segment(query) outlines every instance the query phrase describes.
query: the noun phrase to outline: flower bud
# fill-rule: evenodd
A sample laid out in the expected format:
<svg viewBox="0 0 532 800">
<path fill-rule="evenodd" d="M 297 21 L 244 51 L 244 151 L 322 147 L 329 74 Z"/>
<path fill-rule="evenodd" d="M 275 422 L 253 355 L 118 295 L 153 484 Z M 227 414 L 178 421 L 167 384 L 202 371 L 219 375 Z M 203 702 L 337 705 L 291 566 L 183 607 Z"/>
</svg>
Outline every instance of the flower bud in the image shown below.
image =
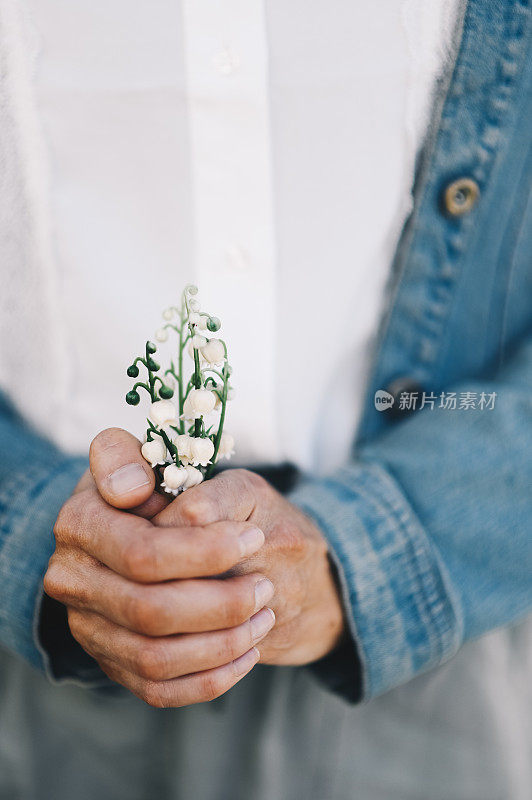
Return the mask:
<svg viewBox="0 0 532 800">
<path fill-rule="evenodd" d="M 175 422 L 176 418 L 176 409 L 173 403 L 167 399 L 164 399 L 153 402 L 150 408 L 149 417 L 153 424 L 158 427 Z"/>
<path fill-rule="evenodd" d="M 135 406 L 139 404 L 140 400 L 140 396 L 138 392 L 136 390 L 132 390 L 127 393 L 125 398 L 127 404 Z"/>
<path fill-rule="evenodd" d="M 146 344 L 146 351 L 151 354 L 155 353 L 157 349 L 156 345 L 153 342 L 149 341 Z"/>
<path fill-rule="evenodd" d="M 169 307 L 162 312 L 162 316 L 164 320 L 168 321 L 172 320 L 174 314 L 174 310 L 170 307 Z"/>
<path fill-rule="evenodd" d="M 142 455 L 150 464 L 152 468 L 159 464 L 164 464 L 166 460 L 166 448 L 163 441 L 158 437 L 150 441 L 148 441 L 143 444 L 141 450 Z"/>
<path fill-rule="evenodd" d="M 156 331 L 155 338 L 156 338 L 158 342 L 166 342 L 168 339 L 168 329 L 163 327 L 161 327 Z"/>
<path fill-rule="evenodd" d="M 185 482 L 183 486 L 183 490 L 190 488 L 199 484 L 203 481 L 203 475 L 199 469 L 189 465 L 184 468 L 187 473 L 187 477 Z"/>
<path fill-rule="evenodd" d="M 207 321 L 207 327 L 210 332 L 215 332 L 221 329 L 221 324 L 220 320 L 216 317 L 210 317 Z"/>
<path fill-rule="evenodd" d="M 174 495 L 177 495 L 180 489 L 188 478 L 188 475 L 186 469 L 182 467 L 178 467 L 174 464 L 170 464 L 165 469 L 163 473 L 163 481 L 161 484 L 165 491 Z"/>
<path fill-rule="evenodd" d="M 191 458 L 193 466 L 207 466 L 214 452 L 214 445 L 210 438 L 192 438 L 191 448 Z"/>
<path fill-rule="evenodd" d="M 184 416 L 189 419 L 197 419 L 203 415 L 211 413 L 214 409 L 216 398 L 213 392 L 205 389 L 192 389 L 184 402 Z"/>
<path fill-rule="evenodd" d="M 198 312 L 200 308 L 200 304 L 198 300 L 196 299 L 190 299 L 188 302 L 188 306 L 191 312 Z"/>
<path fill-rule="evenodd" d="M 229 460 L 232 455 L 234 455 L 234 437 L 229 433 L 223 431 L 218 451 L 217 460 L 224 457 Z"/>
<path fill-rule="evenodd" d="M 206 362 L 207 362 L 211 365 L 218 365 L 222 364 L 225 358 L 225 350 L 223 342 L 221 340 L 213 338 L 206 342 L 201 348 L 201 353 Z"/>
<path fill-rule="evenodd" d="M 151 357 L 147 359 L 147 367 L 151 372 L 155 372 L 159 370 L 160 368 L 160 364 L 153 359 Z"/>
<path fill-rule="evenodd" d="M 139 373 L 139 369 L 137 365 L 135 364 L 131 364 L 127 369 L 127 375 L 132 378 L 134 378 L 138 377 Z"/>
<path fill-rule="evenodd" d="M 192 296 L 197 295 L 198 291 L 198 287 L 192 284 L 188 284 L 185 288 L 185 291 L 187 294 Z"/>
<path fill-rule="evenodd" d="M 172 398 L 174 394 L 174 389 L 164 384 L 160 386 L 159 392 L 159 396 L 163 399 L 167 399 Z"/>
</svg>

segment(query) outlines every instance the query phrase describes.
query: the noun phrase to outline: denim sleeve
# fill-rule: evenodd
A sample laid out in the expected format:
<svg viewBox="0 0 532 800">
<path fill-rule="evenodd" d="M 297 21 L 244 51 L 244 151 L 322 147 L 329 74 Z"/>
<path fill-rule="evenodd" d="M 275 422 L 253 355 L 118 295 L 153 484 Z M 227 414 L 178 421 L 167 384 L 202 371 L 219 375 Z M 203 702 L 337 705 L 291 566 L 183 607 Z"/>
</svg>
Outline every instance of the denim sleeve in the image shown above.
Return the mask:
<svg viewBox="0 0 532 800">
<path fill-rule="evenodd" d="M 80 649 L 71 636 L 67 642 L 68 630 L 63 622 L 61 647 L 57 654 L 44 648 L 39 637 L 39 626 L 43 595 L 42 581 L 54 544 L 53 529 L 59 509 L 71 493 L 87 466 L 86 459 L 66 455 L 28 428 L 0 393 L 0 645 L 20 656 L 53 679 L 68 677 L 88 680 L 102 676 L 97 665 L 87 656 L 80 656 Z M 67 670 L 63 664 L 65 653 L 70 647 L 77 663 Z"/>
<path fill-rule="evenodd" d="M 494 380 L 483 382 L 469 381 L 448 390 L 498 393 L 493 410 L 424 408 L 361 447 L 352 463 L 324 480 L 305 481 L 289 498 L 312 517 L 327 537 L 343 595 L 352 646 L 357 649 L 358 659 L 338 656 L 322 677 L 348 700 L 368 700 L 451 658 L 464 642 L 490 630 L 519 620 L 532 610 L 532 342 L 528 340 Z M 361 666 L 361 689 L 357 688 L 359 662 Z"/>
</svg>

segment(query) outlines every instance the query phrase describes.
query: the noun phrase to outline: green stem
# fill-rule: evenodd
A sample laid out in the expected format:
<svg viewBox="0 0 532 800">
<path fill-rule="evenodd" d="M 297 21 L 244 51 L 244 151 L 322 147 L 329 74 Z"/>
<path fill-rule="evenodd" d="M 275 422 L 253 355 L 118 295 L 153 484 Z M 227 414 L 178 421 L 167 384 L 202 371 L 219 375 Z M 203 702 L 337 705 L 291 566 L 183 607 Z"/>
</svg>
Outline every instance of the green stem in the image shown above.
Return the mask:
<svg viewBox="0 0 532 800">
<path fill-rule="evenodd" d="M 221 410 L 218 428 L 214 442 L 214 452 L 205 474 L 205 479 L 209 478 L 214 468 L 218 453 L 223 432 L 227 402 L 227 397 L 229 381 L 229 372 L 226 361 L 223 371 L 223 376 L 224 382 L 221 400 Z M 227 350 L 225 353 L 227 359 Z"/>
</svg>

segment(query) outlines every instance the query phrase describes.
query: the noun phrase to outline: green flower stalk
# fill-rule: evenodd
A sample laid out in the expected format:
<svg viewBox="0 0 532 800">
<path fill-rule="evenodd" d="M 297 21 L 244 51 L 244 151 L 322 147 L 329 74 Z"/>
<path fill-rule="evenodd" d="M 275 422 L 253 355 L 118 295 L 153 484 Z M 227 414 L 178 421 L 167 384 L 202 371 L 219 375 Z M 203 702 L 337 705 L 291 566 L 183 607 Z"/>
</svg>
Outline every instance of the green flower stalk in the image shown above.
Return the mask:
<svg viewBox="0 0 532 800">
<path fill-rule="evenodd" d="M 145 355 L 137 357 L 127 369 L 128 377 L 137 378 L 140 373 L 139 364 L 145 368 L 147 377 L 136 382 L 126 396 L 126 403 L 137 406 L 141 400 L 139 389 L 144 389 L 149 396 L 151 403 L 147 419 L 146 440 L 142 447 L 142 454 L 155 470 L 162 490 L 175 495 L 211 477 L 215 465 L 221 457 L 230 458 L 234 451 L 234 438 L 224 431 L 227 404 L 232 388 L 229 382 L 231 371 L 227 358 L 227 347 L 223 340 L 207 335 L 220 331 L 221 324 L 218 318 L 200 310 L 197 287 L 188 284 L 182 295 L 180 306 L 171 306 L 163 312 L 164 325 L 157 330 L 155 337 L 159 343 L 166 343 L 173 331 L 177 336 L 177 352 L 164 373 L 164 380 L 158 373 L 162 369 L 154 357 L 158 347 L 151 341 L 146 342 Z M 193 367 L 189 378 L 185 373 L 185 356 L 190 357 Z"/>
</svg>

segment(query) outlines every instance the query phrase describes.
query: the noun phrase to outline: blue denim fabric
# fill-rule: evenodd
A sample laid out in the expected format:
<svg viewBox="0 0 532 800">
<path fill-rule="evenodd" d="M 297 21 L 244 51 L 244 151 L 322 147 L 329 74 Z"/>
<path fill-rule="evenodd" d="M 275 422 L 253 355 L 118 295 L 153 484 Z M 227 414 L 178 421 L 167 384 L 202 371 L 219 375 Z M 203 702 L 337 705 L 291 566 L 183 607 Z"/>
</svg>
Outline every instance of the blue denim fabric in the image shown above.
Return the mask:
<svg viewBox="0 0 532 800">
<path fill-rule="evenodd" d="M 0 643 L 21 656 L 36 668 L 49 671 L 49 657 L 38 644 L 37 628 L 42 594 L 42 579 L 53 548 L 53 527 L 61 505 L 72 492 L 81 475 L 87 467 L 86 459 L 66 456 L 50 443 L 37 435 L 28 428 L 5 399 L 0 396 Z"/>
<path fill-rule="evenodd" d="M 324 530 L 340 575 L 350 626 L 363 665 L 363 698 L 371 698 L 450 658 L 464 641 L 524 617 L 532 608 L 532 209 L 530 190 L 532 171 L 532 28 L 529 2 L 470 0 L 466 8 L 462 39 L 453 73 L 421 158 L 415 186 L 415 207 L 398 248 L 390 287 L 391 301 L 382 329 L 372 377 L 352 463 L 324 481 L 309 481 L 291 496 Z M 375 409 L 374 393 L 406 375 L 427 392 L 498 392 L 494 411 L 421 409 L 400 422 Z M 480 200 L 470 213 L 460 217 L 445 215 L 441 197 L 447 183 L 463 176 L 474 179 L 480 188 Z M 343 664 L 342 691 L 354 699 L 355 671 Z"/>
<path fill-rule="evenodd" d="M 362 696 L 367 700 L 450 658 L 466 640 L 524 617 L 532 607 L 532 206 L 530 202 L 532 91 L 532 11 L 524 0 L 470 0 L 466 9 L 461 42 L 451 80 L 443 91 L 417 170 L 414 211 L 404 231 L 392 271 L 389 310 L 383 323 L 365 410 L 351 464 L 324 480 L 305 480 L 290 498 L 314 518 L 327 537 L 340 578 L 349 626 L 363 667 Z M 49 668 L 48 658 L 37 642 L 35 627 L 43 574 L 52 548 L 52 527 L 61 503 L 68 497 L 85 466 L 84 459 L 69 458 L 25 428 L 5 405 L 0 405 L 0 642 L 41 670 Z M 373 395 L 401 375 L 415 379 L 426 391 L 497 391 L 497 403 L 493 411 L 426 409 L 395 422 L 374 408 Z M 461 175 L 473 178 L 480 188 L 480 201 L 468 215 L 447 217 L 442 209 L 442 192 L 448 183 Z M 329 667 L 331 680 L 348 699 L 358 699 L 354 661 Z M 91 676 L 72 669 L 81 681 Z"/>
</svg>

